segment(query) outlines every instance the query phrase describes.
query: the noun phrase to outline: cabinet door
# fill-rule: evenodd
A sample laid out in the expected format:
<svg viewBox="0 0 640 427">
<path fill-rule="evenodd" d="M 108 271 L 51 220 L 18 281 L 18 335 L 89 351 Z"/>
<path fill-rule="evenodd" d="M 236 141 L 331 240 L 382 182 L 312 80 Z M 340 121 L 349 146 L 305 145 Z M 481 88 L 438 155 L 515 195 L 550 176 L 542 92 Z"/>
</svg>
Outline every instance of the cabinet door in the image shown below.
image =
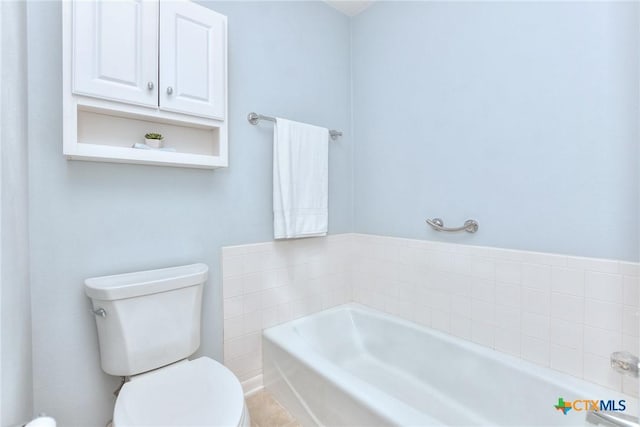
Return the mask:
<svg viewBox="0 0 640 427">
<path fill-rule="evenodd" d="M 158 108 L 158 15 L 159 6 L 158 1 L 130 0 L 110 1 L 106 0 L 94 0 L 90 1 L 73 1 L 73 93 L 91 96 Z"/>
<path fill-rule="evenodd" d="M 226 17 L 204 7 L 185 1 L 173 1 L 160 4 L 160 109 L 219 119 L 224 119 L 226 106 Z"/>
</svg>

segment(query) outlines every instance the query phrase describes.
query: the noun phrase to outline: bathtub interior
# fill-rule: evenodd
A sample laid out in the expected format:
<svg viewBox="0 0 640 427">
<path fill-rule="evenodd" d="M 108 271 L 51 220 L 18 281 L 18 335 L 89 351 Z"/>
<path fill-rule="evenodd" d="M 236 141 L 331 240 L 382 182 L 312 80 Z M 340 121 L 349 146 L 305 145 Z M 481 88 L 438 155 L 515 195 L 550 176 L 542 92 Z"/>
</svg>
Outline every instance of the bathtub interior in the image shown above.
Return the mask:
<svg viewBox="0 0 640 427">
<path fill-rule="evenodd" d="M 355 396 L 345 392 L 334 382 L 330 381 L 321 373 L 307 367 L 298 359 L 278 345 L 268 340 L 263 344 L 264 370 L 264 382 L 266 388 L 296 419 L 302 426 L 352 426 L 356 425 L 367 426 L 387 426 L 397 424 L 392 420 L 384 417 L 364 404 Z"/>
<path fill-rule="evenodd" d="M 406 414 L 412 412 L 416 424 L 478 425 L 584 425 L 585 412 L 574 411 L 564 416 L 552 407 L 560 396 L 567 401 L 578 399 L 627 400 L 628 412 L 637 414 L 637 402 L 633 398 L 523 361 L 365 308 L 353 303 L 273 328 L 274 333 L 265 333 L 266 340 L 280 348 L 265 353 L 265 367 L 273 361 L 266 358 L 292 359 L 285 364 L 288 368 L 279 374 L 287 376 L 287 387 L 294 389 L 299 401 L 304 393 L 296 379 L 311 369 L 319 378 L 304 380 L 305 387 L 317 387 L 319 383 L 328 382 L 336 405 L 341 406 L 334 395 L 345 389 L 336 384 L 351 384 L 360 393 L 372 395 L 381 391 L 383 396 L 377 403 L 364 402 L 356 396 L 348 396 L 368 407 L 368 411 L 375 414 L 380 423 L 400 424 L 389 409 L 395 404 Z M 312 391 L 307 398 L 305 412 L 312 413 L 323 403 Z M 285 342 L 278 342 L 278 330 L 287 336 Z M 327 424 L 316 420 L 312 424 Z M 299 345 L 291 347 L 292 340 Z M 288 353 L 276 355 L 278 351 Z"/>
</svg>

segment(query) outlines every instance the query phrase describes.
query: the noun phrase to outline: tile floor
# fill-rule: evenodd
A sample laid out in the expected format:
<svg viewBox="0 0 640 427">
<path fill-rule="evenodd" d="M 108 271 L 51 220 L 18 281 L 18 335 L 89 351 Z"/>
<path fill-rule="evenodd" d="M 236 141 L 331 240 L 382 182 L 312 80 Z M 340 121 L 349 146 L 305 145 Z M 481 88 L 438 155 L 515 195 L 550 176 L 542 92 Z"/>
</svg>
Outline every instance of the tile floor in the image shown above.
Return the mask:
<svg viewBox="0 0 640 427">
<path fill-rule="evenodd" d="M 301 427 L 301 425 L 276 401 L 274 397 L 264 390 L 262 390 L 246 398 L 247 405 L 251 416 L 251 427 Z"/>
</svg>

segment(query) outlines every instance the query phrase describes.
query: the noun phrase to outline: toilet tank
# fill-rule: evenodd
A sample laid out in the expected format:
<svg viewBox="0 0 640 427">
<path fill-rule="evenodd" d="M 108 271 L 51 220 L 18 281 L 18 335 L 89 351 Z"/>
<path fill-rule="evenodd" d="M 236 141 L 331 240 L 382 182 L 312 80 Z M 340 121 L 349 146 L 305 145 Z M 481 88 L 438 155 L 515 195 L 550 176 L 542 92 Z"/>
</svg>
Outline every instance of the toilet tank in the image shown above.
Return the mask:
<svg viewBox="0 0 640 427">
<path fill-rule="evenodd" d="M 102 369 L 109 374 L 119 376 L 129 376 L 149 371 L 188 357 L 196 351 L 200 344 L 201 306 L 203 285 L 207 278 L 208 268 L 205 264 L 194 264 L 184 266 L 85 279 L 85 292 L 92 302 L 96 320 L 99 342 Z"/>
</svg>

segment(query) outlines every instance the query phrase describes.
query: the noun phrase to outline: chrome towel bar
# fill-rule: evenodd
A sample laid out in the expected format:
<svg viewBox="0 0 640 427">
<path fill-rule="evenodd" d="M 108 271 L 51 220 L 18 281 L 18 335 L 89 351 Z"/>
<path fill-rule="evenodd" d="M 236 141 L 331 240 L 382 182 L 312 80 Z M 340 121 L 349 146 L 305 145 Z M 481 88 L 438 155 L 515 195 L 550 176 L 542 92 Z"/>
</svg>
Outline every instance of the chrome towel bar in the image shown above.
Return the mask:
<svg viewBox="0 0 640 427">
<path fill-rule="evenodd" d="M 466 231 L 470 233 L 476 233 L 479 227 L 478 222 L 472 219 L 465 221 L 464 225 L 460 227 L 444 227 L 443 220 L 439 218 L 432 219 L 427 219 L 426 222 L 428 224 L 436 231 L 452 232 Z"/>
<path fill-rule="evenodd" d="M 255 113 L 256 112 L 252 112 L 248 114 L 247 119 L 251 125 L 257 125 L 260 120 L 264 120 L 274 122 L 276 122 L 276 118 L 274 117 L 264 115 Z M 329 134 L 332 140 L 336 140 L 336 139 L 344 134 L 340 131 L 335 130 L 331 129 L 333 130 L 329 130 Z"/>
</svg>

